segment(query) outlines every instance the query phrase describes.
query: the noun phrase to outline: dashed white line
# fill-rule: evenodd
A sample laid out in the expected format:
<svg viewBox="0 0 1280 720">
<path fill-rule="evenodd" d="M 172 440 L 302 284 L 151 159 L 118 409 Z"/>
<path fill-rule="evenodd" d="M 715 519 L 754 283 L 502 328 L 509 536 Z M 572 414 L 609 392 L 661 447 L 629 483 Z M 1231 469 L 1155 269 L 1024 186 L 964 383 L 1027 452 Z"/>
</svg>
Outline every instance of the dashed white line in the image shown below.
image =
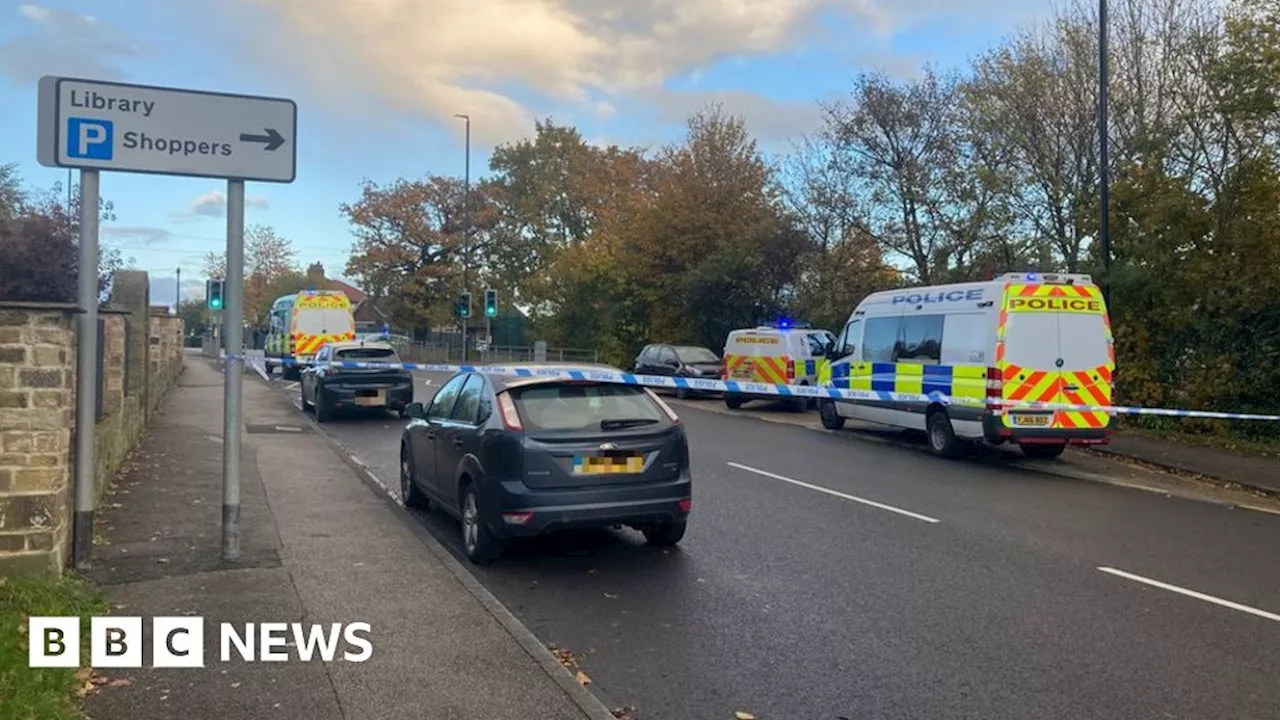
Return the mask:
<svg viewBox="0 0 1280 720">
<path fill-rule="evenodd" d="M 1109 567 L 1097 567 L 1099 571 L 1136 582 L 1196 599 L 1277 622 L 1280 622 L 1280 615 L 1185 588 L 1180 587 Z"/>
<path fill-rule="evenodd" d="M 780 475 L 734 462 L 727 462 L 729 466 L 759 475 L 789 483 L 801 487 L 830 495 L 861 504 L 909 517 L 929 523 L 940 523 L 938 519 L 867 499 L 851 495 L 827 488 Z"/>
</svg>

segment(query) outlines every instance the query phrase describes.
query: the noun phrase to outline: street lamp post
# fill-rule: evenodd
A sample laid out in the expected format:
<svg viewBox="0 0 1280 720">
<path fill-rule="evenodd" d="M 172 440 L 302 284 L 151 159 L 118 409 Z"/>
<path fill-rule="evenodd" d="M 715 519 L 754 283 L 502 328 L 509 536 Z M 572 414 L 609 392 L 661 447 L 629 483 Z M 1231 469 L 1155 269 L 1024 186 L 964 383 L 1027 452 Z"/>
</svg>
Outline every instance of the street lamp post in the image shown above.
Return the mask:
<svg viewBox="0 0 1280 720">
<path fill-rule="evenodd" d="M 1098 113 L 1100 152 L 1100 212 L 1099 247 L 1102 263 L 1102 290 L 1104 302 L 1110 310 L 1111 290 L 1111 251 L 1109 233 L 1109 167 L 1108 108 L 1108 63 L 1107 0 L 1099 0 L 1099 106 Z"/>
<path fill-rule="evenodd" d="M 180 314 L 181 292 L 181 268 L 177 267 L 175 275 L 175 295 L 174 312 L 175 316 Z"/>
<path fill-rule="evenodd" d="M 463 268 L 463 292 L 469 292 L 468 275 L 470 244 L 471 218 L 470 213 L 470 177 L 469 179 L 471 121 L 469 115 L 455 113 L 455 117 L 465 120 L 464 190 L 464 201 L 463 206 L 464 222 L 462 242 Z M 467 363 L 468 351 L 467 339 L 468 331 L 468 318 L 464 317 L 462 321 L 462 363 Z"/>
</svg>

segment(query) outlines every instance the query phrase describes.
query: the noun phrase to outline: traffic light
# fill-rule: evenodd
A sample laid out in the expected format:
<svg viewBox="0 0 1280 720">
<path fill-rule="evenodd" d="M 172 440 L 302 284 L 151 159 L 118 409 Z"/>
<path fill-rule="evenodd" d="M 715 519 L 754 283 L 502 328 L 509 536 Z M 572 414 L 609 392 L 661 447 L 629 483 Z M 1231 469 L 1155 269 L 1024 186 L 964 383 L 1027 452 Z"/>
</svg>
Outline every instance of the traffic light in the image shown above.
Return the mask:
<svg viewBox="0 0 1280 720">
<path fill-rule="evenodd" d="M 224 281 L 220 279 L 207 280 L 206 289 L 207 305 L 209 309 L 218 311 L 223 309 L 224 297 Z"/>
<path fill-rule="evenodd" d="M 463 319 L 469 318 L 471 314 L 471 294 L 468 292 L 464 292 L 459 296 L 457 312 L 459 317 Z"/>
<path fill-rule="evenodd" d="M 498 313 L 498 307 L 497 290 L 488 288 L 485 292 L 485 316 L 488 318 L 495 318 Z"/>
</svg>

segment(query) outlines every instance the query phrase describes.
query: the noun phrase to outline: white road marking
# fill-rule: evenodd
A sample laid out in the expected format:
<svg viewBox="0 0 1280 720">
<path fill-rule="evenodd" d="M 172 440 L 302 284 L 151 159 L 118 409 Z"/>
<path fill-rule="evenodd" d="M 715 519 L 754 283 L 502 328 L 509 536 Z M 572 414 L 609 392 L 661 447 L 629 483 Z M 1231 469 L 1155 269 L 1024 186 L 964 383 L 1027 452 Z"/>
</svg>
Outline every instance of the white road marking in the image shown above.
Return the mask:
<svg viewBox="0 0 1280 720">
<path fill-rule="evenodd" d="M 1280 510 L 1271 509 L 1252 505 L 1239 505 L 1238 507 L 1254 511 L 1275 515 L 1280 515 Z"/>
<path fill-rule="evenodd" d="M 892 506 L 851 495 L 816 485 L 797 480 L 734 462 L 728 462 L 728 466 L 760 475 L 851 501 L 902 515 L 930 523 L 939 523 L 941 520 Z"/>
<path fill-rule="evenodd" d="M 1113 568 L 1107 567 L 1097 567 L 1099 571 L 1147 585 L 1193 598 L 1274 621 L 1280 622 L 1280 614 L 1276 614 L 1195 591 L 1154 580 Z"/>
</svg>

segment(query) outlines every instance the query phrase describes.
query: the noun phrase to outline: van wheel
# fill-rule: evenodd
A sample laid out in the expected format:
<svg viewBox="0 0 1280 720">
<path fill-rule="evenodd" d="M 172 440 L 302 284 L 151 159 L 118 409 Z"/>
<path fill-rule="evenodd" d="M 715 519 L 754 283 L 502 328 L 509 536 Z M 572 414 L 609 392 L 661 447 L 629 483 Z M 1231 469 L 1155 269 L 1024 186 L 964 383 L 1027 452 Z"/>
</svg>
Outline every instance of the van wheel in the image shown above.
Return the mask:
<svg viewBox="0 0 1280 720">
<path fill-rule="evenodd" d="M 829 430 L 839 430 L 843 428 L 845 424 L 845 418 L 839 415 L 834 401 L 828 400 L 823 400 L 819 402 L 819 412 L 823 427 Z"/>
<path fill-rule="evenodd" d="M 1043 444 L 1024 444 L 1020 446 L 1022 451 L 1028 458 L 1039 459 L 1050 459 L 1059 457 L 1065 451 L 1066 443 L 1049 445 Z"/>
<path fill-rule="evenodd" d="M 736 410 L 740 408 L 744 402 L 742 398 L 734 395 L 726 394 L 725 397 L 725 403 L 728 408 L 732 410 Z"/>
<path fill-rule="evenodd" d="M 945 410 L 936 410 L 928 415 L 927 422 L 928 442 L 931 451 L 938 456 L 953 459 L 959 458 L 965 455 L 968 449 L 968 443 L 955 436 L 954 430 Z"/>
</svg>

